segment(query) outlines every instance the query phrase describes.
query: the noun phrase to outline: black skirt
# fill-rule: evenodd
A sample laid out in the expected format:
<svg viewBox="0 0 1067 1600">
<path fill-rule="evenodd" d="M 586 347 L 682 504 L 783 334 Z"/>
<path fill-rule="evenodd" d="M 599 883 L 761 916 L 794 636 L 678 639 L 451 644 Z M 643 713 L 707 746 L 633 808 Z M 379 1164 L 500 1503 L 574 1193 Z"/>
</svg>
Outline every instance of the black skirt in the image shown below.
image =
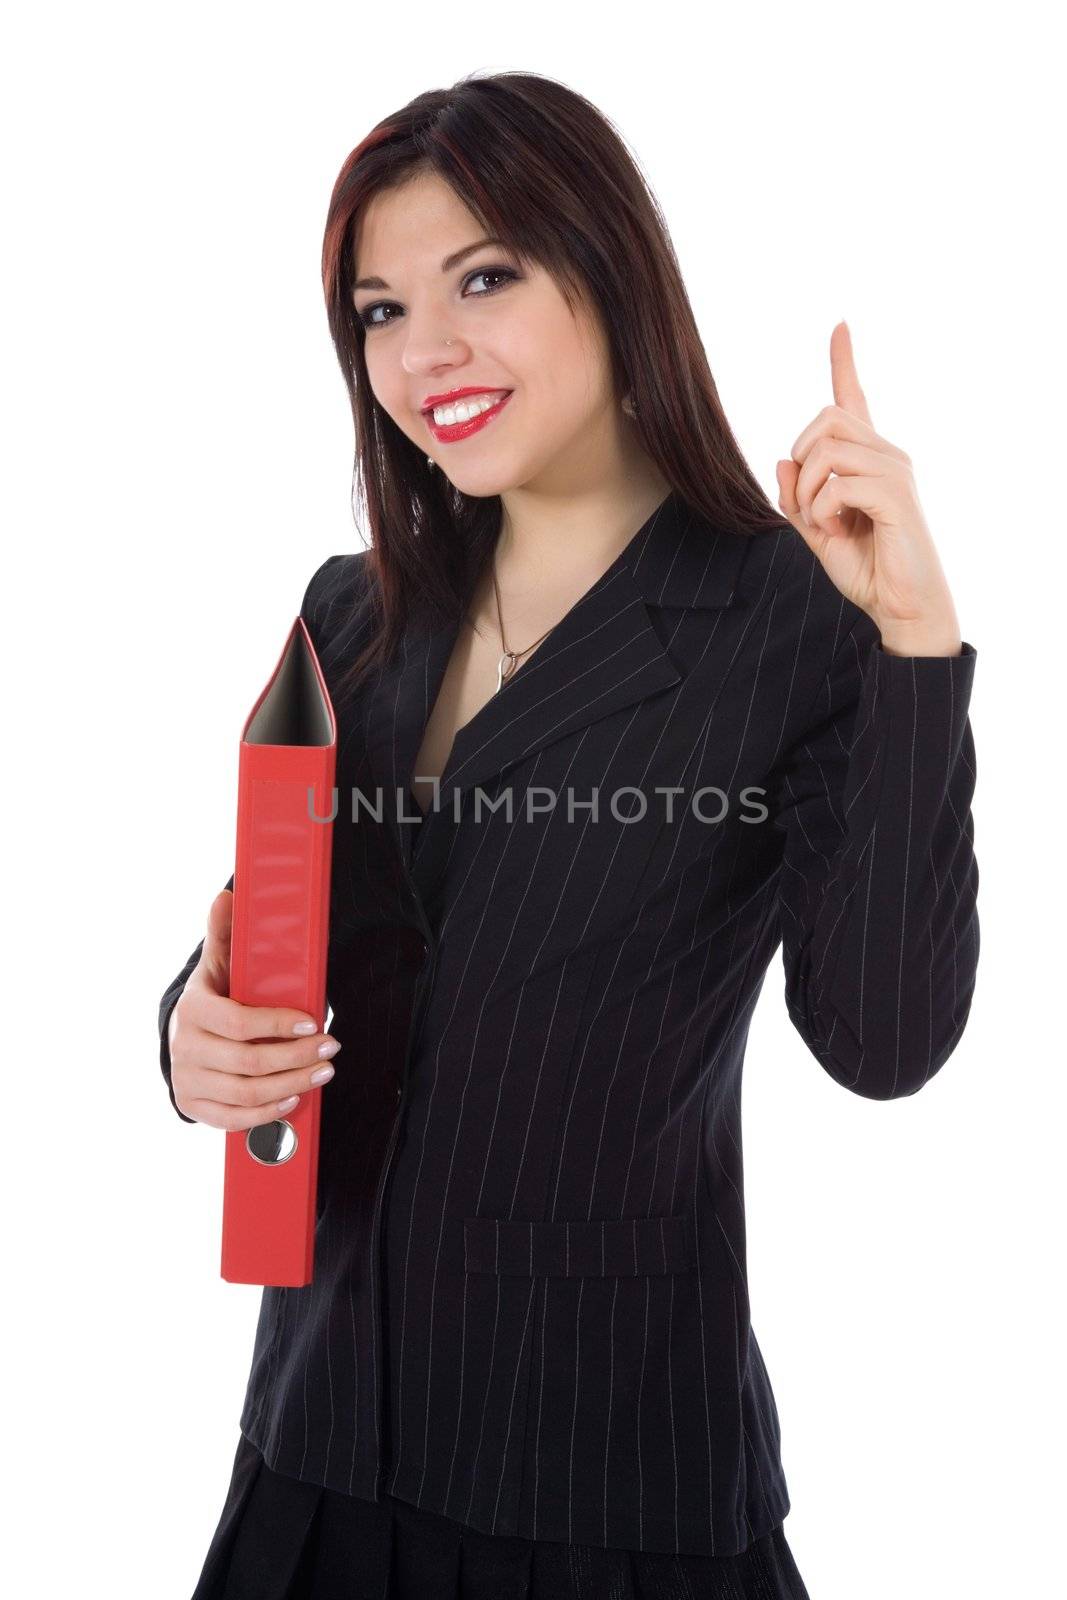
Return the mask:
<svg viewBox="0 0 1067 1600">
<path fill-rule="evenodd" d="M 738 1554 L 726 1557 L 662 1554 L 487 1534 L 387 1495 L 379 1504 L 275 1473 L 242 1433 L 225 1503 L 192 1600 L 810 1600 L 780 1525 Z"/>
</svg>

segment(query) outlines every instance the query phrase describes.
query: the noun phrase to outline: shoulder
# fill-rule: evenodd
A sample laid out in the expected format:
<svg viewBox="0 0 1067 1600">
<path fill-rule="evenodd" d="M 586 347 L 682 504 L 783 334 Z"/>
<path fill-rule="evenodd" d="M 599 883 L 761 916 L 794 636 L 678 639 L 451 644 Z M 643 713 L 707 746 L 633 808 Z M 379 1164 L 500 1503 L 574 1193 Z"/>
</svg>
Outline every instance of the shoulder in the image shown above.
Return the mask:
<svg viewBox="0 0 1067 1600">
<path fill-rule="evenodd" d="M 307 584 L 301 606 L 301 614 L 308 623 L 319 620 L 321 611 L 343 599 L 352 600 L 362 595 L 367 585 L 369 550 L 330 556 L 315 570 Z"/>
<path fill-rule="evenodd" d="M 759 606 L 773 601 L 772 629 L 788 636 L 798 650 L 809 651 L 829 662 L 849 635 L 857 630 L 864 638 L 870 627 L 866 613 L 839 590 L 805 539 L 789 523 L 750 536 L 753 547 L 743 567 L 741 586 L 747 604 Z"/>
<path fill-rule="evenodd" d="M 353 614 L 367 595 L 370 579 L 369 550 L 330 556 L 315 570 L 308 582 L 300 608 L 300 612 L 317 646 L 332 634 L 337 626 L 351 621 Z"/>
<path fill-rule="evenodd" d="M 379 609 L 375 602 L 374 555 L 371 549 L 330 556 L 314 571 L 307 585 L 300 610 L 331 694 L 341 694 L 340 686 L 348 667 L 372 641 L 380 625 Z"/>
</svg>

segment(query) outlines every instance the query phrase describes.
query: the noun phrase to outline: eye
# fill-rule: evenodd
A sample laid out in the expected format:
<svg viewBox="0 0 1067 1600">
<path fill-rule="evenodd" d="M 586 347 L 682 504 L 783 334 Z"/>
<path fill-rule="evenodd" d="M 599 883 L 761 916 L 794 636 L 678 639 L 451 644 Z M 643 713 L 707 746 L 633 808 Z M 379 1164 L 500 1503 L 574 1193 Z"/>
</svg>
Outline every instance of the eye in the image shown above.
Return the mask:
<svg viewBox="0 0 1067 1600">
<path fill-rule="evenodd" d="M 380 310 L 388 310 L 394 307 L 396 303 L 388 302 L 376 302 L 366 307 L 359 314 L 359 319 L 365 328 L 370 328 L 384 325 L 384 321 L 392 321 L 392 318 L 384 319 L 380 321 L 375 319 L 373 314 Z"/>
<path fill-rule="evenodd" d="M 473 294 L 472 298 L 483 298 L 498 292 L 509 282 L 518 279 L 519 274 L 512 269 L 502 266 L 490 266 L 472 271 L 463 281 L 464 288 L 473 281 L 479 279 L 493 279 L 502 280 L 493 287 L 486 288 Z M 396 302 L 378 301 L 367 306 L 358 314 L 361 324 L 367 329 L 384 326 L 396 319 L 391 316 L 378 318 L 374 313 L 401 309 Z"/>
<path fill-rule="evenodd" d="M 506 282 L 517 278 L 518 274 L 508 268 L 491 266 L 486 268 L 475 270 L 464 282 L 469 283 L 472 279 L 483 278 L 501 278 Z M 497 292 L 497 289 L 486 289 L 482 294 L 489 294 Z"/>
</svg>

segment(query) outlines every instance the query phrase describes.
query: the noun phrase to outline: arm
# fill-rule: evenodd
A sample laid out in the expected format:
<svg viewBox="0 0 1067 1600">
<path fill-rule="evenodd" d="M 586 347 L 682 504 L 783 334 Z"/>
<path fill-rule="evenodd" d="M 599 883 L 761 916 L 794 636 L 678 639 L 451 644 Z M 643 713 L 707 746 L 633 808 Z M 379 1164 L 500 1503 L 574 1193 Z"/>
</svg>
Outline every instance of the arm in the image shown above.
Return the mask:
<svg viewBox="0 0 1067 1600">
<path fill-rule="evenodd" d="M 169 1024 L 171 1015 L 191 974 L 199 962 L 204 942 L 203 938 L 187 959 L 181 970 L 169 984 L 159 1003 L 160 1066 L 176 1114 L 187 1123 L 196 1121 L 180 1111 L 176 1104 L 172 1085 L 169 1045 Z M 316 649 L 320 651 L 320 639 L 317 632 L 322 614 L 328 607 L 318 605 L 320 579 L 344 557 L 332 556 L 315 571 L 306 589 L 300 611 Z M 224 888 L 232 890 L 235 877 L 232 873 Z"/>
<path fill-rule="evenodd" d="M 887 1099 L 915 1093 L 944 1064 L 963 1035 L 975 984 L 980 942 L 976 900 L 978 881 L 970 806 L 976 777 L 975 751 L 968 710 L 977 652 L 965 641 L 957 656 L 898 656 L 883 651 L 878 628 L 864 612 L 835 654 L 812 709 L 809 728 L 783 762 L 774 825 L 785 834 L 779 898 L 787 1006 L 792 1023 L 833 1079 L 866 1098 Z"/>
<path fill-rule="evenodd" d="M 175 1112 L 182 1120 L 192 1123 L 197 1119 L 188 1117 L 177 1108 L 172 1083 L 169 1044 L 169 1023 L 171 1014 L 185 987 L 187 981 L 199 961 L 205 940 L 201 939 L 196 948 L 188 958 L 179 974 L 173 979 L 161 999 L 159 1007 L 160 1066 Z M 232 890 L 234 878 L 232 873 L 225 887 Z"/>
</svg>

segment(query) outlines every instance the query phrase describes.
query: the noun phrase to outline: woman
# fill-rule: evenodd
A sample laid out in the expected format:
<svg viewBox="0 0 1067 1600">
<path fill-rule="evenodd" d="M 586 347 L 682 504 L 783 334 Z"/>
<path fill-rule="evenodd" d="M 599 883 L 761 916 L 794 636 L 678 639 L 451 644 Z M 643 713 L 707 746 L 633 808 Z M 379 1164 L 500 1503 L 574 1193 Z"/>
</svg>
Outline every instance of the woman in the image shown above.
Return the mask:
<svg viewBox="0 0 1067 1600">
<path fill-rule="evenodd" d="M 230 1130 L 275 1120 L 335 1070 L 323 1099 L 314 1283 L 264 1292 L 230 1490 L 195 1596 L 805 1596 L 782 1526 L 789 1509 L 776 1404 L 749 1315 L 739 1097 L 747 1027 L 772 955 L 782 943 L 789 1014 L 816 1059 L 844 1087 L 877 1100 L 913 1093 L 950 1057 L 968 1018 L 979 948 L 971 810 L 975 756 L 967 711 L 974 669 L 903 452 L 873 430 L 842 323 L 830 340 L 834 402 L 803 428 L 778 473 L 780 515 L 766 502 L 725 421 L 663 223 L 622 142 L 582 97 L 537 75 L 504 73 L 422 96 L 376 129 L 348 158 L 333 191 L 323 250 L 329 324 L 351 398 L 373 549 L 330 559 L 312 576 L 302 608 L 340 717 L 329 961 L 330 1036 L 297 1011 L 243 1007 L 227 999 L 231 882 L 212 904 L 207 934 L 160 1002 L 161 1062 L 179 1115 Z"/>
</svg>

